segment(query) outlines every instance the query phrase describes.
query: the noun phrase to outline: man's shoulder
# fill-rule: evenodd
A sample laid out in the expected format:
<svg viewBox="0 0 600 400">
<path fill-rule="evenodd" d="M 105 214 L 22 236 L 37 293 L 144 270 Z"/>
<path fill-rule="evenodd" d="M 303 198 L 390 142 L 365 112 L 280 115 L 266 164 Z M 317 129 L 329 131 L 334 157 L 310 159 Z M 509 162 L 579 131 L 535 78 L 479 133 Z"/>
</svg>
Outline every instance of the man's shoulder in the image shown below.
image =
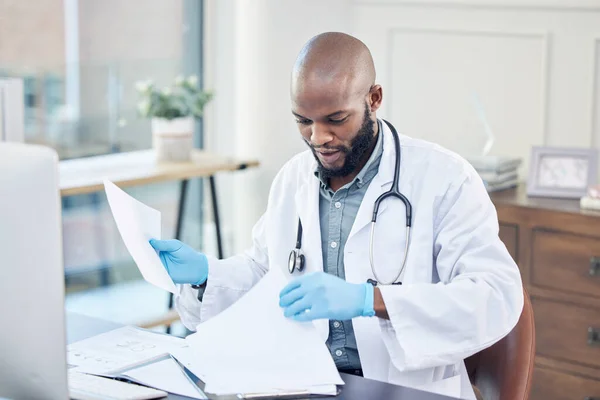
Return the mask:
<svg viewBox="0 0 600 400">
<path fill-rule="evenodd" d="M 471 165 L 464 157 L 453 151 L 436 143 L 422 139 L 414 138 L 409 136 L 401 135 L 401 140 L 403 156 L 410 164 L 427 164 L 435 168 L 442 167 L 449 173 L 455 174 L 458 173 L 466 173 L 470 169 Z"/>
<path fill-rule="evenodd" d="M 271 186 L 271 191 L 284 190 L 288 191 L 292 187 L 299 187 L 308 180 L 315 168 L 315 160 L 313 154 L 308 150 L 298 153 L 289 159 L 279 170 L 273 180 Z"/>
<path fill-rule="evenodd" d="M 293 176 L 305 177 L 311 175 L 315 168 L 315 158 L 310 150 L 306 150 L 296 154 L 287 161 L 281 168 L 278 173 L 278 177 L 280 175 L 290 178 L 293 174 Z"/>
</svg>

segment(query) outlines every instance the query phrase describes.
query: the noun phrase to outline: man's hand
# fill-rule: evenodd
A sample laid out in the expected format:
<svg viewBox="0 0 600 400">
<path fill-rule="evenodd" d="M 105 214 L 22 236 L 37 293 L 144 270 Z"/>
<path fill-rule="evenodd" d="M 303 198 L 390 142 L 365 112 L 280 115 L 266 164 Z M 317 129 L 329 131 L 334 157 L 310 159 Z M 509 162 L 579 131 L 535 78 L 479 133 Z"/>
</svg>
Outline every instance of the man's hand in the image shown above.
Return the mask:
<svg viewBox="0 0 600 400">
<path fill-rule="evenodd" d="M 159 256 L 163 265 L 175 284 L 192 284 L 199 285 L 205 282 L 208 276 L 208 261 L 206 256 L 177 240 L 161 240 L 151 239 L 150 244 L 154 249 L 159 251 Z"/>
<path fill-rule="evenodd" d="M 324 272 L 316 272 L 307 274 L 292 281 L 280 292 L 280 305 L 284 310 L 284 315 L 299 321 L 307 321 L 317 319 L 328 319 L 347 320 L 361 316 L 374 316 L 373 305 L 373 286 L 367 283 L 361 284 L 353 284 Z"/>
</svg>

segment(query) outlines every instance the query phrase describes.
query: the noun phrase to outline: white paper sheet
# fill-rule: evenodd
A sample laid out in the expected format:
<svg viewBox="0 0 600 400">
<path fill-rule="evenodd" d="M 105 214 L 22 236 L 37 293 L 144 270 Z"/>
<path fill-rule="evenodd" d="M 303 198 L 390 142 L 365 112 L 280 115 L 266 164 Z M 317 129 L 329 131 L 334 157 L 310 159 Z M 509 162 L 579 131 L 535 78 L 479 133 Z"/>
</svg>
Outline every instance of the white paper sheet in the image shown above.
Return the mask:
<svg viewBox="0 0 600 400">
<path fill-rule="evenodd" d="M 207 399 L 207 397 L 201 394 L 189 380 L 181 369 L 171 357 L 167 359 L 159 361 L 133 369 L 127 371 L 122 374 L 136 382 L 171 393 L 198 399 Z"/>
<path fill-rule="evenodd" d="M 315 386 L 343 384 L 329 351 L 311 322 L 300 323 L 286 318 L 279 306 L 279 292 L 287 282 L 279 269 L 273 268 L 246 295 L 220 314 L 197 326 L 197 332 L 185 338 L 191 349 L 173 354 L 196 375 L 205 381 L 207 393 L 244 393 L 267 392 L 277 389 L 288 390 L 308 389 Z"/>
<path fill-rule="evenodd" d="M 96 373 L 106 373 L 136 366 L 161 357 L 171 352 L 188 346 L 187 342 L 183 339 L 151 332 L 130 326 L 126 326 L 71 344 L 67 346 L 67 364 L 77 367 L 77 371 Z"/>
<path fill-rule="evenodd" d="M 129 195 L 110 181 L 104 180 L 105 190 L 112 213 L 121 236 L 128 250 L 145 280 L 149 283 L 175 294 L 177 289 L 161 262 L 157 253 L 148 242 L 151 238 L 161 239 L 161 216 L 160 212 L 140 202 Z"/>
</svg>

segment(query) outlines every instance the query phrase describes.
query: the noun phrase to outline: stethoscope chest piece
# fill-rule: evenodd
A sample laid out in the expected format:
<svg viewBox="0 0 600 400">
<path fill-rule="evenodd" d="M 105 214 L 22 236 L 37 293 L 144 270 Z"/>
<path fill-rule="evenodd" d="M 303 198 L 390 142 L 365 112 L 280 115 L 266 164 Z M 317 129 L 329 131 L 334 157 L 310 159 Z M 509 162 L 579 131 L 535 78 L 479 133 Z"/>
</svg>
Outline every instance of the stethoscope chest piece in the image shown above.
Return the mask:
<svg viewBox="0 0 600 400">
<path fill-rule="evenodd" d="M 303 271 L 305 262 L 305 257 L 302 253 L 300 249 L 295 249 L 290 252 L 290 255 L 288 261 L 288 269 L 291 275 L 296 271 L 301 272 Z"/>
</svg>

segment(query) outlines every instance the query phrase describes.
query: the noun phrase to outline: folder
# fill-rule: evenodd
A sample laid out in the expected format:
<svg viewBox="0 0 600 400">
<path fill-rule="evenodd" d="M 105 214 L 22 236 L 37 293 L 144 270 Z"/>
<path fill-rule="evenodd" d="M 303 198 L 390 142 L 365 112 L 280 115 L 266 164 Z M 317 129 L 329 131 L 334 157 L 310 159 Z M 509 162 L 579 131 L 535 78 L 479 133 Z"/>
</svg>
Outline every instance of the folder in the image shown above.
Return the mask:
<svg viewBox="0 0 600 400">
<path fill-rule="evenodd" d="M 322 394 L 316 394 L 305 390 L 280 392 L 274 393 L 239 393 L 228 395 L 216 395 L 204 392 L 205 383 L 192 372 L 181 362 L 171 355 L 182 371 L 188 378 L 198 389 L 204 395 L 211 399 L 223 400 L 244 399 L 296 399 L 333 397 L 338 396 L 341 392 L 341 387 L 337 386 L 335 394 L 328 395 Z"/>
</svg>

